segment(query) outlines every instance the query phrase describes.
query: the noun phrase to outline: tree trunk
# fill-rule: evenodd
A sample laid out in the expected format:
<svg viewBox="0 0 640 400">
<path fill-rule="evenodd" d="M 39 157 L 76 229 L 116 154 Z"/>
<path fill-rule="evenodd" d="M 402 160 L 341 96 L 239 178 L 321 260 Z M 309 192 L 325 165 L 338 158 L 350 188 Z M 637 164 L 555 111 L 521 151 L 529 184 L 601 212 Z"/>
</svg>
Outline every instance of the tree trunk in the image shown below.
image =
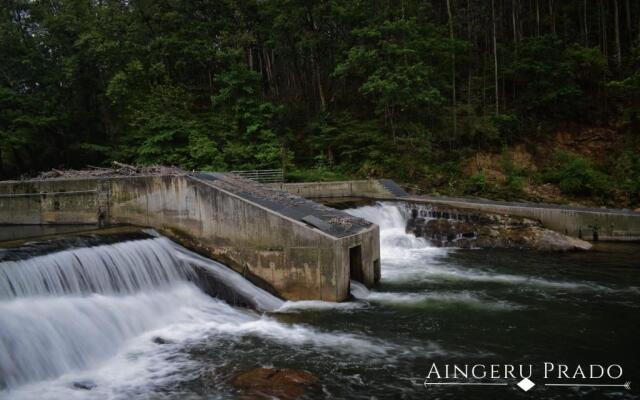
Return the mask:
<svg viewBox="0 0 640 400">
<path fill-rule="evenodd" d="M 316 55 L 315 50 L 312 50 L 311 54 L 312 66 L 313 70 L 312 72 L 315 77 L 318 92 L 320 101 L 320 106 L 322 112 L 326 111 L 326 102 L 320 72 Z"/>
<path fill-rule="evenodd" d="M 513 30 L 514 52 L 514 59 L 518 60 L 518 40 L 517 19 L 517 15 L 516 17 L 517 9 L 517 0 L 512 0 L 512 20 Z M 515 104 L 516 96 L 516 89 L 515 78 L 512 82 L 512 100 Z"/>
<path fill-rule="evenodd" d="M 456 87 L 456 59 L 454 39 L 453 19 L 451 7 L 450 2 L 452 0 L 447 0 L 446 3 L 449 21 L 449 27 L 450 39 L 452 47 L 451 61 L 452 63 L 452 108 L 453 130 L 454 137 L 457 137 L 457 120 Z"/>
<path fill-rule="evenodd" d="M 625 0 L 625 6 L 626 26 L 629 40 L 631 41 L 632 40 L 632 36 L 631 17 L 631 12 L 629 0 Z"/>
<path fill-rule="evenodd" d="M 618 0 L 613 0 L 614 10 L 614 28 L 615 32 L 616 50 L 616 62 L 619 68 L 621 64 L 621 49 L 620 36 L 619 21 L 619 17 Z"/>
<path fill-rule="evenodd" d="M 604 2 L 604 0 L 599 1 L 600 20 L 601 40 L 601 44 L 602 52 L 605 57 L 605 59 L 608 63 L 608 45 L 606 16 L 606 12 Z"/>
<path fill-rule="evenodd" d="M 272 74 L 274 74 L 274 71 L 277 71 L 276 66 L 276 62 L 275 53 L 273 49 L 271 49 L 271 55 L 270 62 Z M 279 81 L 276 76 L 274 79 L 272 76 L 273 82 L 273 86 L 275 95 L 278 97 L 280 96 L 279 83 Z"/>
<path fill-rule="evenodd" d="M 583 0 L 583 20 L 584 28 L 583 26 L 584 37 L 584 41 L 585 47 L 589 47 L 588 32 L 588 28 L 587 7 L 587 0 Z"/>
<path fill-rule="evenodd" d="M 640 43 L 640 13 L 639 11 L 638 20 L 638 34 L 637 41 L 639 45 Z"/>
<path fill-rule="evenodd" d="M 536 36 L 539 36 L 540 34 L 540 15 L 539 4 L 539 0 L 536 0 L 535 5 L 536 3 Z"/>
<path fill-rule="evenodd" d="M 551 32 L 554 34 L 556 34 L 556 27 L 555 20 L 554 7 L 553 0 L 549 0 L 549 10 L 550 16 Z"/>
<path fill-rule="evenodd" d="M 517 23 L 516 13 L 517 5 L 517 0 L 512 0 L 512 16 L 513 34 L 514 48 L 517 55 L 517 44 L 518 40 Z"/>
<path fill-rule="evenodd" d="M 467 63 L 469 64 L 468 69 L 468 79 L 467 100 L 469 108 L 471 110 L 472 92 L 472 63 Z M 470 43 L 473 43 L 472 34 L 472 24 L 470 16 L 468 16 L 468 23 L 467 27 L 468 31 L 468 39 Z M 467 0 L 467 14 L 469 14 L 471 9 L 470 4 L 470 0 Z M 470 60 L 474 59 L 473 58 L 473 52 L 472 50 L 473 46 L 470 46 Z"/>
<path fill-rule="evenodd" d="M 497 46 L 496 18 L 495 15 L 495 0 L 491 0 L 492 12 L 492 19 L 493 35 L 494 69 L 494 73 L 495 95 L 495 113 L 497 117 L 499 114 L 499 97 L 498 74 L 498 69 Z"/>
<path fill-rule="evenodd" d="M 326 111 L 326 102 L 322 82 L 318 65 L 316 63 L 316 76 L 318 88 L 321 104 L 321 111 L 324 112 Z"/>
</svg>

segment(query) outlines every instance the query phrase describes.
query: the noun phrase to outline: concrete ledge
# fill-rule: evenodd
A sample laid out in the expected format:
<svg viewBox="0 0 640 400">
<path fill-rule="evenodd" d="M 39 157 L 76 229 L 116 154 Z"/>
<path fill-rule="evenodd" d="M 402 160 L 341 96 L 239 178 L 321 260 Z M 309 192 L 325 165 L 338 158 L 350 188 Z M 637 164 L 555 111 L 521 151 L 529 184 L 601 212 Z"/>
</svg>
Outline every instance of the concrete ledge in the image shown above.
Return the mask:
<svg viewBox="0 0 640 400">
<path fill-rule="evenodd" d="M 307 198 L 315 199 L 332 198 L 363 197 L 381 199 L 392 199 L 397 197 L 385 188 L 378 180 L 372 179 L 370 180 L 361 180 L 329 182 L 282 183 L 270 184 L 270 186 Z"/>
<path fill-rule="evenodd" d="M 486 200 L 467 199 L 427 196 L 413 196 L 396 200 L 425 204 L 442 204 L 456 208 L 523 217 L 540 221 L 545 227 L 567 235 L 591 241 L 601 240 L 606 241 L 640 241 L 640 213 L 626 210 L 567 207 L 546 204 L 497 202 Z"/>
</svg>

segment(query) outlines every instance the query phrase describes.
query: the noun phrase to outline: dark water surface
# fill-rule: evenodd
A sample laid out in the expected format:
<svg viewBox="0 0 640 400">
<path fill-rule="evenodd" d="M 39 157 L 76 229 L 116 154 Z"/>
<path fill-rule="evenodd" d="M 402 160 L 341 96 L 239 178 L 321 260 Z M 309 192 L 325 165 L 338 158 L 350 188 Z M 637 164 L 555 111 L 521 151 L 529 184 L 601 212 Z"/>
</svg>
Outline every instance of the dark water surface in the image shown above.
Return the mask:
<svg viewBox="0 0 640 400">
<path fill-rule="evenodd" d="M 371 293 L 354 287 L 353 293 L 358 299 L 347 303 L 287 302 L 276 312 L 265 315 L 233 307 L 209 298 L 190 285 L 181 283 L 141 295 L 136 293 L 114 296 L 64 297 L 65 306 L 90 301 L 97 310 L 111 309 L 131 315 L 158 313 L 158 321 L 131 332 L 117 350 L 85 368 L 71 368 L 65 373 L 19 385 L 0 393 L 0 398 L 119 398 L 167 399 L 236 398 L 242 394 L 230 385 L 231 376 L 259 366 L 305 369 L 319 377 L 321 384 L 307 391 L 305 398 L 386 399 L 569 399 L 637 399 L 640 380 L 640 245 L 598 245 L 592 252 L 555 254 L 519 251 L 439 249 L 429 246 L 427 242 L 404 233 L 404 220 L 398 208 L 392 205 L 377 205 L 348 210 L 381 225 L 382 281 Z M 526 393 L 515 385 L 520 379 L 474 380 L 478 382 L 505 382 L 507 386 L 423 386 L 433 362 L 443 369 L 445 364 L 533 364 L 535 386 Z M 570 372 L 579 364 L 620 364 L 625 374 L 617 380 L 545 379 L 541 374 L 544 362 L 568 364 Z M 631 380 L 631 391 L 621 387 L 544 387 L 545 383 L 579 382 L 621 385 Z M 72 382 L 88 381 L 96 386 L 90 390 L 73 389 Z M 153 301 L 171 303 L 172 312 L 156 309 Z M 0 304 L 12 311 L 15 303 Z M 34 305 L 26 304 L 23 308 L 27 313 Z M 471 383 L 474 379 L 456 379 Z M 154 338 L 166 339 L 159 344 Z"/>
</svg>

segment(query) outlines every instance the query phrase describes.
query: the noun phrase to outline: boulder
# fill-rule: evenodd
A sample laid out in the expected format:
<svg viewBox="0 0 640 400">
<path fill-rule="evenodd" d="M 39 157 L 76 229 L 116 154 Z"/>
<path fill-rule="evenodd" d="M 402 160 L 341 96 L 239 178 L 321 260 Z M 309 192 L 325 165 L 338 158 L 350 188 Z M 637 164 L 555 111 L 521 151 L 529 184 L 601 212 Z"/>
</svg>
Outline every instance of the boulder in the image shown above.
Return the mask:
<svg viewBox="0 0 640 400">
<path fill-rule="evenodd" d="M 82 380 L 78 381 L 74 381 L 72 385 L 74 389 L 88 390 L 92 390 L 93 388 L 97 387 L 97 384 L 91 380 Z"/>
<path fill-rule="evenodd" d="M 546 251 L 559 251 L 582 250 L 591 250 L 592 244 L 586 241 L 568 236 L 548 229 L 539 228 L 535 230 L 535 237 L 532 242 L 532 246 L 535 250 Z"/>
<path fill-rule="evenodd" d="M 236 375 L 232 380 L 232 385 L 237 388 L 243 391 L 246 399 L 267 399 L 276 398 L 286 400 L 294 399 L 298 398 L 304 394 L 306 387 L 318 383 L 318 378 L 308 371 L 291 369 L 281 369 L 262 367 L 250 370 Z"/>
<path fill-rule="evenodd" d="M 152 341 L 153 343 L 161 345 L 174 343 L 172 342 L 174 341 L 157 336 L 152 339 Z"/>
<path fill-rule="evenodd" d="M 412 218 L 407 222 L 407 232 L 429 240 L 437 246 L 446 247 L 475 248 L 511 248 L 550 251 L 588 250 L 592 247 L 590 243 L 545 228 L 537 221 L 526 218 L 487 213 L 465 213 L 461 210 L 434 209 L 429 212 L 430 218 L 419 218 L 417 212 L 411 213 Z"/>
</svg>

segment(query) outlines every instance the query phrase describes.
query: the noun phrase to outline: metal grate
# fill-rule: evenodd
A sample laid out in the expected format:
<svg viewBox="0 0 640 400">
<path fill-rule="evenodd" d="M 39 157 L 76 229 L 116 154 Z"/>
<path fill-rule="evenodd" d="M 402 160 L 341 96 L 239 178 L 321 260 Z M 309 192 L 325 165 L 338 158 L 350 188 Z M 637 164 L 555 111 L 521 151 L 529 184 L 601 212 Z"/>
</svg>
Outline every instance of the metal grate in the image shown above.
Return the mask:
<svg viewBox="0 0 640 400">
<path fill-rule="evenodd" d="M 260 183 L 280 183 L 284 182 L 284 173 L 283 169 L 272 169 L 270 170 L 257 170 L 235 171 L 230 171 L 228 172 Z"/>
</svg>

